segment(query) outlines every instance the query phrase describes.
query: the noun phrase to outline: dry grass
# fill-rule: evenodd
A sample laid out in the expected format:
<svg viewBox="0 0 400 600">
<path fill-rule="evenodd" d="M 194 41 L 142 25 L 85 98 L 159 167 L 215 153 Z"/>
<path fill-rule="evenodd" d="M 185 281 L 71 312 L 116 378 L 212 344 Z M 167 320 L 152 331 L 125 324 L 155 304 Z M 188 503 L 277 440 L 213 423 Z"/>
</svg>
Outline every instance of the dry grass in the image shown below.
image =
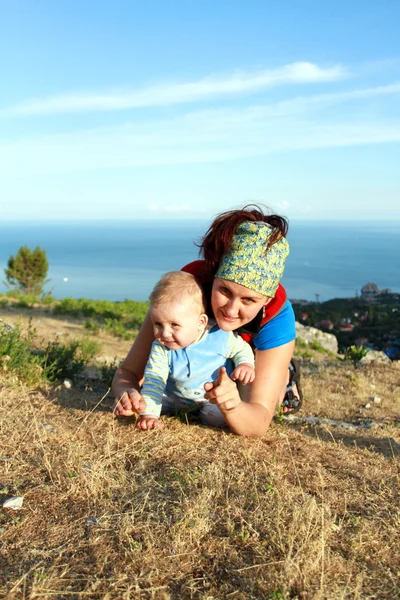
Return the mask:
<svg viewBox="0 0 400 600">
<path fill-rule="evenodd" d="M 81 388 L 33 391 L 9 378 L 0 380 L 0 486 L 3 496 L 24 495 L 23 510 L 0 509 L 0 557 L 1 597 L 9 599 L 63 598 L 142 599 L 319 599 L 394 599 L 400 597 L 398 428 L 400 370 L 395 366 L 358 369 L 331 361 L 304 364 L 306 400 L 304 413 L 353 420 L 372 413 L 382 427 L 351 434 L 274 424 L 265 438 L 253 440 L 170 418 L 164 431 L 142 432 L 135 430 L 132 419 L 115 419 L 110 411 L 112 401 L 101 390 L 90 392 Z M 382 397 L 382 404 L 369 410 L 361 408 L 371 395 Z"/>
</svg>

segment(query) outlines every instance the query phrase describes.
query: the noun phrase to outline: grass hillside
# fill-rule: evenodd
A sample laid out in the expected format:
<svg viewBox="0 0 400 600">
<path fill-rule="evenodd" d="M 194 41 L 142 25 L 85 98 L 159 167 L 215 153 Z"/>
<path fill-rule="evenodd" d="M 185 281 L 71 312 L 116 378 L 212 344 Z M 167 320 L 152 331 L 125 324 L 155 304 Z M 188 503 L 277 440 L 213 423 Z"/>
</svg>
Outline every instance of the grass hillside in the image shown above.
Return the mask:
<svg viewBox="0 0 400 600">
<path fill-rule="evenodd" d="M 59 382 L 29 384 L 3 360 L 0 371 L 0 503 L 13 496 L 23 497 L 22 509 L 0 508 L 0 597 L 7 598 L 206 600 L 233 599 L 395 599 L 400 597 L 399 486 L 400 424 L 400 362 L 357 368 L 312 348 L 302 359 L 305 405 L 299 415 L 331 419 L 310 426 L 302 419 L 287 421 L 278 416 L 267 435 L 260 439 L 242 439 L 226 431 L 202 427 L 194 418 L 167 418 L 164 431 L 140 432 L 134 428 L 134 418 L 114 418 L 107 383 L 81 374 L 68 390 Z M 22 330 L 30 319 L 43 346 L 56 337 L 65 341 L 87 339 L 88 331 L 77 318 L 49 315 L 38 309 L 9 311 L 6 306 L 0 314 L 7 322 L 20 320 Z M 89 339 L 98 342 L 93 364 L 123 357 L 130 344 L 102 331 Z"/>
</svg>

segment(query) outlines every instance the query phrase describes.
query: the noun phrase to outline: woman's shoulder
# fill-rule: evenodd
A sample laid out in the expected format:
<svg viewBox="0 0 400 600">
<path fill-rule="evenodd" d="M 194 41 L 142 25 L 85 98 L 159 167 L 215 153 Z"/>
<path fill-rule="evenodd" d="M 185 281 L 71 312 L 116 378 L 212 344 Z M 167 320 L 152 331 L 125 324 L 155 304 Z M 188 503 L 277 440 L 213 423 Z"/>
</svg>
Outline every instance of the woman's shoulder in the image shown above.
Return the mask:
<svg viewBox="0 0 400 600">
<path fill-rule="evenodd" d="M 289 300 L 286 300 L 282 307 L 275 315 L 262 325 L 257 335 L 254 336 L 253 341 L 254 346 L 260 350 L 265 350 L 280 346 L 296 339 L 295 316 L 292 306 Z"/>
</svg>

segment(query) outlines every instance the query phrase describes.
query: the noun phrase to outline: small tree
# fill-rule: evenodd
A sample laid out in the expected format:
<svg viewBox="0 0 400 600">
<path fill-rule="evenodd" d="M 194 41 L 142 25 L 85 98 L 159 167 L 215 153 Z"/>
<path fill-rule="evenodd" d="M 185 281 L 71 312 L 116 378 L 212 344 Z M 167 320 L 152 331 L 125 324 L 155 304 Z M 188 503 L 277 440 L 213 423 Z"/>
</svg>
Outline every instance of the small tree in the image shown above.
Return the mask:
<svg viewBox="0 0 400 600">
<path fill-rule="evenodd" d="M 11 255 L 8 261 L 7 268 L 4 270 L 6 277 L 4 284 L 14 286 L 25 294 L 40 295 L 43 291 L 43 287 L 48 281 L 46 278 L 48 270 L 48 262 L 45 250 L 37 246 L 33 251 L 26 246 L 22 246 L 18 251 L 15 257 Z"/>
</svg>

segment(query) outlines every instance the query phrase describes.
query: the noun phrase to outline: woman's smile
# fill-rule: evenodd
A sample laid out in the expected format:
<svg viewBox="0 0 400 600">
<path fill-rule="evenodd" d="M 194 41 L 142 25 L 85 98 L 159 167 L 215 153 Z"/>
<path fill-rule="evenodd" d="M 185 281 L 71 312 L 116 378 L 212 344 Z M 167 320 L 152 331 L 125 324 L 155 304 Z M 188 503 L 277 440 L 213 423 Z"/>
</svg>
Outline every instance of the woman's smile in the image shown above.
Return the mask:
<svg viewBox="0 0 400 600">
<path fill-rule="evenodd" d="M 239 284 L 219 278 L 215 278 L 213 286 L 211 302 L 214 315 L 218 325 L 222 330 L 229 331 L 234 330 L 252 321 L 261 309 L 267 304 L 269 299 L 265 296 L 251 290 Z"/>
</svg>

